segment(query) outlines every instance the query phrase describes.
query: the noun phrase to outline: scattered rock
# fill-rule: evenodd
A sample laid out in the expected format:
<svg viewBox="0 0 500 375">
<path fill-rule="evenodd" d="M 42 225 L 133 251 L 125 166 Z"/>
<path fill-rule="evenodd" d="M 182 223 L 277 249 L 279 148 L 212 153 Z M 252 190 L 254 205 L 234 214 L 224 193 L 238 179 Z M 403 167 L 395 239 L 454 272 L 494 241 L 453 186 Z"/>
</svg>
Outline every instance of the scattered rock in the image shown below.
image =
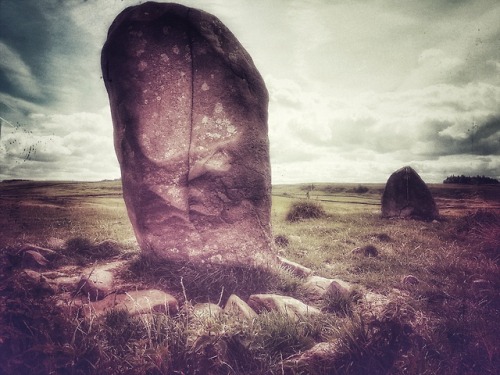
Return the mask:
<svg viewBox="0 0 500 375">
<path fill-rule="evenodd" d="M 49 261 L 42 255 L 38 252 L 33 250 L 28 250 L 23 252 L 22 257 L 22 264 L 24 267 L 31 268 L 42 268 L 46 267 L 49 263 Z"/>
<path fill-rule="evenodd" d="M 384 190 L 382 198 L 382 217 L 391 218 L 410 218 L 431 221 L 439 218 L 439 212 L 431 193 L 427 186 L 415 170 L 407 166 L 396 171 L 389 177 Z"/>
<path fill-rule="evenodd" d="M 19 253 L 24 253 L 28 251 L 32 251 L 36 252 L 40 254 L 46 258 L 49 258 L 57 254 L 55 251 L 50 249 L 30 244 L 25 244 L 19 251 Z"/>
<path fill-rule="evenodd" d="M 93 269 L 90 273 L 82 275 L 77 287 L 77 291 L 88 297 L 90 301 L 95 301 L 100 300 L 104 298 L 113 291 L 113 274 L 109 271 L 101 269 Z"/>
<path fill-rule="evenodd" d="M 261 313 L 267 311 L 275 311 L 288 316 L 292 319 L 298 319 L 306 317 L 306 316 L 320 314 L 320 310 L 314 307 L 308 305 L 296 299 L 291 297 L 272 294 L 254 294 L 249 297 L 248 305 L 258 313 Z"/>
<path fill-rule="evenodd" d="M 298 277 L 304 278 L 308 276 L 313 272 L 311 269 L 282 257 L 278 256 L 279 263 L 286 269 L 288 269 L 293 274 Z"/>
<path fill-rule="evenodd" d="M 228 299 L 224 308 L 224 311 L 228 313 L 237 317 L 244 318 L 250 320 L 256 317 L 257 313 L 244 301 L 241 298 L 234 294 L 232 294 Z"/>
<path fill-rule="evenodd" d="M 356 249 L 351 250 L 351 254 L 356 255 L 362 255 L 368 257 L 374 257 L 378 256 L 378 251 L 376 247 L 372 245 L 365 245 L 367 246 L 359 247 L 354 248 Z"/>
<path fill-rule="evenodd" d="M 326 278 L 319 276 L 314 275 L 308 277 L 306 281 L 302 286 L 307 294 L 313 294 L 320 297 L 326 293 L 326 291 L 333 280 L 333 279 Z"/>
<path fill-rule="evenodd" d="M 121 167 L 124 198 L 141 251 L 167 259 L 186 259 L 191 261 L 224 264 L 269 265 L 275 262 L 270 223 L 271 186 L 267 122 L 268 93 L 263 80 L 249 55 L 229 30 L 215 17 L 202 11 L 171 3 L 146 2 L 126 9 L 115 19 L 109 30 L 107 40 L 102 50 L 102 68 L 104 80 L 109 96 L 113 120 L 116 150 Z"/>
<path fill-rule="evenodd" d="M 55 293 L 55 289 L 48 283 L 46 278 L 40 273 L 33 270 L 28 269 L 24 269 L 23 271 L 18 274 L 17 279 L 24 288 L 28 288 L 32 290 L 36 291 L 36 294 L 41 295 L 52 295 Z"/>
<path fill-rule="evenodd" d="M 416 285 L 420 283 L 420 280 L 416 277 L 412 275 L 406 275 L 401 279 L 401 283 L 407 285 Z"/>
<path fill-rule="evenodd" d="M 339 351 L 340 343 L 336 341 L 331 342 L 322 342 L 315 345 L 310 349 L 303 352 L 295 354 L 288 358 L 283 363 L 284 367 L 299 370 L 305 370 L 309 373 L 324 373 L 325 369 L 332 368 L 336 358 L 340 355 Z"/>
</svg>

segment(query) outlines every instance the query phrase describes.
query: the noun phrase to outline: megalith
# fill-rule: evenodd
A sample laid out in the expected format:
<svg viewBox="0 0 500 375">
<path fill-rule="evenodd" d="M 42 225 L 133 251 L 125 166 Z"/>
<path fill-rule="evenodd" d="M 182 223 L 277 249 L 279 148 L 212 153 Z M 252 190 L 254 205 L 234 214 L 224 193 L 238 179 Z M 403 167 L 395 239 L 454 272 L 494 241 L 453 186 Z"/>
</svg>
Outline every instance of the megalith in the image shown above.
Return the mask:
<svg viewBox="0 0 500 375">
<path fill-rule="evenodd" d="M 248 53 L 219 19 L 205 12 L 176 4 L 149 2 L 123 10 L 113 22 L 102 50 L 101 61 L 104 81 L 109 97 L 114 128 L 115 150 L 120 164 L 124 198 L 132 225 L 142 252 L 164 258 L 230 264 L 262 265 L 274 261 L 275 257 L 271 243 L 270 212 L 270 193 L 271 187 L 267 119 L 268 93 L 263 80 Z"/>
<path fill-rule="evenodd" d="M 429 188 L 414 169 L 408 166 L 406 166 L 392 173 L 387 182 L 382 197 L 382 217 L 409 218 L 424 220 L 433 220 L 439 217 L 438 210 Z"/>
</svg>

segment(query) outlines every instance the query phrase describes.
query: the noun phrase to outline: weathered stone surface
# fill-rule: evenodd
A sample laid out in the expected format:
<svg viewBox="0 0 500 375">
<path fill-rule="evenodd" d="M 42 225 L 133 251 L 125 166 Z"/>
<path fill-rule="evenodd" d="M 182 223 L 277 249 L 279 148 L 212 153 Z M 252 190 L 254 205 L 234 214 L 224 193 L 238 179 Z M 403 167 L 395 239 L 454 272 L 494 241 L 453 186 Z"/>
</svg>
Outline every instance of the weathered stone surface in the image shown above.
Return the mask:
<svg viewBox="0 0 500 375">
<path fill-rule="evenodd" d="M 279 263 L 286 269 L 296 276 L 305 278 L 314 272 L 311 269 L 282 257 L 278 257 Z"/>
<path fill-rule="evenodd" d="M 420 177 L 415 170 L 408 166 L 406 166 L 393 173 L 389 178 L 386 184 L 382 198 L 382 217 L 390 217 L 411 218 L 431 221 L 439 217 L 439 212 L 431 193 L 424 181 Z"/>
<path fill-rule="evenodd" d="M 113 274 L 106 270 L 99 269 L 95 269 L 88 273 L 82 275 L 78 284 L 77 289 L 78 291 L 88 297 L 90 301 L 94 301 L 102 299 L 113 291 Z"/>
<path fill-rule="evenodd" d="M 249 297 L 248 305 L 258 313 L 261 313 L 265 311 L 275 311 L 288 316 L 293 319 L 297 319 L 312 315 L 321 314 L 320 310 L 312 306 L 310 306 L 296 299 L 291 297 L 272 294 L 254 294 Z"/>
<path fill-rule="evenodd" d="M 224 308 L 224 312 L 234 316 L 244 318 L 250 320 L 256 317 L 257 313 L 244 301 L 241 298 L 234 294 L 232 294 L 228 299 Z"/>
<path fill-rule="evenodd" d="M 215 17 L 204 12 L 175 4 L 148 3 L 125 9 L 116 19 L 110 28 L 102 53 L 103 76 L 110 100 L 115 133 L 115 147 L 122 173 L 123 194 L 139 245 L 143 252 L 171 259 L 175 258 L 222 263 L 267 264 L 274 261 L 270 228 L 270 171 L 267 129 L 267 114 L 268 94 L 263 81 L 248 54 L 229 30 Z"/>
</svg>

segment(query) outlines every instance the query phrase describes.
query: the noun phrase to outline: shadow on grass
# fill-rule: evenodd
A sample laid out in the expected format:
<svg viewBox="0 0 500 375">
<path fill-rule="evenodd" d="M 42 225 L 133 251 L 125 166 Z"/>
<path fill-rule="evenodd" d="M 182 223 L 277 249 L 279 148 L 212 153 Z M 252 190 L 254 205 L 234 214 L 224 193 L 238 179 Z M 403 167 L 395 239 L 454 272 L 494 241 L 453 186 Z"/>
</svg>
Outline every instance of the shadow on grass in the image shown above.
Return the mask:
<svg viewBox="0 0 500 375">
<path fill-rule="evenodd" d="M 158 285 L 164 289 L 188 300 L 194 303 L 212 302 L 224 305 L 231 294 L 236 294 L 245 301 L 251 294 L 260 293 L 279 292 L 294 296 L 300 284 L 300 280 L 283 269 L 271 269 L 260 267 L 252 267 L 240 265 L 204 264 L 178 260 L 165 260 L 141 255 L 132 261 L 128 270 L 124 276 L 130 280 L 142 282 L 146 284 Z"/>
</svg>

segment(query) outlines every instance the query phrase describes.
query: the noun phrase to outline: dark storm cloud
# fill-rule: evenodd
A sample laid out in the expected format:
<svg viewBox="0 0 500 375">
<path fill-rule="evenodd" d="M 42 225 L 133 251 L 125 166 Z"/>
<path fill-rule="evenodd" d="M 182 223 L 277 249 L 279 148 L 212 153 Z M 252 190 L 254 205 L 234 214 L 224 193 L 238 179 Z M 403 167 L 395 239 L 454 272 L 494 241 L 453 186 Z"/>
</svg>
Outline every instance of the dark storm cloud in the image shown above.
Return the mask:
<svg viewBox="0 0 500 375">
<path fill-rule="evenodd" d="M 430 124 L 429 128 L 435 128 L 434 136 L 430 132 L 424 139 L 430 142 L 430 147 L 423 152 L 431 156 L 460 155 L 464 154 L 481 156 L 494 155 L 500 155 L 500 115 L 486 119 L 483 123 L 477 124 L 472 124 L 465 132 L 462 137 L 456 137 L 449 134 L 443 134 L 438 131 L 446 127 L 446 123 L 438 123 Z"/>
<path fill-rule="evenodd" d="M 13 1 L 1 0 L 0 5 L 0 50 L 3 56 L 3 62 L 0 62 L 0 94 L 4 94 L 4 98 L 9 98 L 22 106 L 22 101 L 48 107 L 68 101 L 70 95 L 77 95 L 78 90 L 88 86 L 85 65 L 85 61 L 80 58 L 88 54 L 89 46 L 86 42 L 85 32 L 73 24 L 70 15 L 70 9 L 80 1 L 47 0 L 43 1 Z"/>
</svg>

